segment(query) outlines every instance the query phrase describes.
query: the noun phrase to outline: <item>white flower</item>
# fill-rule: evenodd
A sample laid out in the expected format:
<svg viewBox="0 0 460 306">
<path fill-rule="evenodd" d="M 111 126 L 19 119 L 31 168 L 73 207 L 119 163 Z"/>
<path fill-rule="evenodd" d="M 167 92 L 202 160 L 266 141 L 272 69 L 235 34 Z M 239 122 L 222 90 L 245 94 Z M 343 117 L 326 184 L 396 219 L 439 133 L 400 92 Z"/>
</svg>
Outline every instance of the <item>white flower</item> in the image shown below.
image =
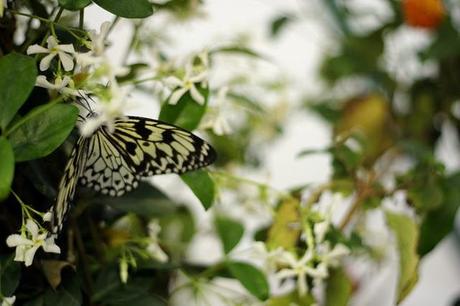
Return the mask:
<svg viewBox="0 0 460 306">
<path fill-rule="evenodd" d="M 110 22 L 107 21 L 101 24 L 99 33 L 93 30 L 88 33 L 91 42 L 90 46 L 91 50 L 95 56 L 99 56 L 103 54 L 105 50 L 105 43 L 108 32 L 110 28 Z"/>
<path fill-rule="evenodd" d="M 44 75 L 39 75 L 36 80 L 36 86 L 46 88 L 51 90 L 55 90 L 63 94 L 68 95 L 78 95 L 78 91 L 74 89 L 73 90 L 74 85 L 73 80 L 68 76 L 64 76 L 64 79 L 59 76 L 55 78 L 54 83 L 54 84 L 48 81 Z"/>
<path fill-rule="evenodd" d="M 215 113 L 210 115 L 210 118 L 203 124 L 201 128 L 212 128 L 213 132 L 217 135 L 222 135 L 229 134 L 233 131 L 225 116 L 223 115 L 225 111 L 224 108 L 224 103 L 226 99 L 228 88 L 227 86 L 222 86 L 219 90 L 217 94 L 217 104 Z"/>
<path fill-rule="evenodd" d="M 163 251 L 159 245 L 158 236 L 161 230 L 161 228 L 158 222 L 158 220 L 153 220 L 149 222 L 148 226 L 149 238 L 149 242 L 146 249 L 152 258 L 157 260 L 161 262 L 166 262 L 168 259 L 168 255 Z"/>
<path fill-rule="evenodd" d="M 317 250 L 321 263 L 322 263 L 327 267 L 331 266 L 333 267 L 337 266 L 342 258 L 350 254 L 350 249 L 346 246 L 345 245 L 340 243 L 336 244 L 332 250 L 330 248 L 330 244 L 327 240 L 325 242 L 317 246 Z"/>
<path fill-rule="evenodd" d="M 61 62 L 65 71 L 69 71 L 73 69 L 74 65 L 73 58 L 70 54 L 74 55 L 75 51 L 72 44 L 67 44 L 59 45 L 55 37 L 50 35 L 47 40 L 47 49 L 41 46 L 36 44 L 28 47 L 27 52 L 28 55 L 33 54 L 44 53 L 48 53 L 40 62 L 40 70 L 43 71 L 48 70 L 51 61 L 57 54 Z"/>
<path fill-rule="evenodd" d="M 182 80 L 175 76 L 171 76 L 165 79 L 165 83 L 174 89 L 174 90 L 169 99 L 168 103 L 174 105 L 178 102 L 183 95 L 189 92 L 191 96 L 195 101 L 201 105 L 205 104 L 205 98 L 199 91 L 196 86 L 197 83 L 206 84 L 208 74 L 207 70 L 203 70 L 199 72 L 195 72 L 192 63 L 188 63 L 185 68 L 185 73 Z"/>
<path fill-rule="evenodd" d="M 284 257 L 283 253 L 289 253 L 281 247 L 277 247 L 276 249 L 268 251 L 266 244 L 260 241 L 253 243 L 252 250 L 252 254 L 255 258 L 263 260 L 263 265 L 267 273 L 271 273 L 276 270 L 280 263 L 284 263 L 282 258 Z"/>
<path fill-rule="evenodd" d="M 32 264 L 34 256 L 37 250 L 42 247 L 45 252 L 55 253 L 60 254 L 60 249 L 54 242 L 54 237 L 49 235 L 49 233 L 45 230 L 40 230 L 38 226 L 31 218 L 26 221 L 26 228 L 27 232 L 20 235 L 14 234 L 8 236 L 6 242 L 9 247 L 16 247 L 15 261 L 24 261 L 26 266 L 30 266 Z"/>
<path fill-rule="evenodd" d="M 321 222 L 315 223 L 315 224 L 313 228 L 315 235 L 316 241 L 317 243 L 321 243 L 323 241 L 326 234 L 330 226 L 330 221 L 328 220 L 326 220 Z"/>
<path fill-rule="evenodd" d="M 122 117 L 126 106 L 126 97 L 128 93 L 126 89 L 122 89 L 114 82 L 108 89 L 108 93 L 105 99 L 100 99 L 101 101 L 94 106 L 94 111 L 97 115 L 93 117 L 89 118 L 81 125 L 79 127 L 80 132 L 83 137 L 90 137 L 99 127 L 103 125 L 107 126 L 109 132 L 114 132 L 114 123 L 115 119 Z"/>
<path fill-rule="evenodd" d="M 1 306 L 13 306 L 16 299 L 15 295 L 10 297 L 3 297 Z"/>
<path fill-rule="evenodd" d="M 124 258 L 123 257 L 120 261 L 119 267 L 120 279 L 122 282 L 122 283 L 126 284 L 128 279 L 128 263 L 126 259 Z"/>
<path fill-rule="evenodd" d="M 292 253 L 288 252 L 283 253 L 282 258 L 279 259 L 284 262 L 288 267 L 282 269 L 276 273 L 276 277 L 280 279 L 284 279 L 293 277 L 297 277 L 297 287 L 299 295 L 304 296 L 308 291 L 308 287 L 306 277 L 310 276 L 314 278 L 323 278 L 327 277 L 327 270 L 325 270 L 323 266 L 318 265 L 318 267 L 314 268 L 312 267 L 313 253 L 311 250 L 307 250 L 300 260 L 296 258 Z"/>
</svg>

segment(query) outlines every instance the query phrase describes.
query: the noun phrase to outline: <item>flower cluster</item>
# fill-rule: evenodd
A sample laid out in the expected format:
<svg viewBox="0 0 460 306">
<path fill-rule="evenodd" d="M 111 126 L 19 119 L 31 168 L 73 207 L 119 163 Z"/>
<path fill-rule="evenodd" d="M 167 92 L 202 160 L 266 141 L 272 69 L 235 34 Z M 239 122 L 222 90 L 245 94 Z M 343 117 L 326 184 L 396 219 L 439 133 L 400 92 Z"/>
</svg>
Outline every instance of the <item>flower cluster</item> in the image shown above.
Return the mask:
<svg viewBox="0 0 460 306">
<path fill-rule="evenodd" d="M 55 237 L 45 229 L 41 227 L 32 219 L 27 219 L 25 226 L 21 229 L 21 233 L 8 236 L 6 242 L 9 247 L 15 247 L 16 251 L 14 260 L 22 262 L 29 267 L 32 263 L 36 252 L 40 247 L 46 252 L 60 254 L 60 248 L 54 242 Z"/>
</svg>

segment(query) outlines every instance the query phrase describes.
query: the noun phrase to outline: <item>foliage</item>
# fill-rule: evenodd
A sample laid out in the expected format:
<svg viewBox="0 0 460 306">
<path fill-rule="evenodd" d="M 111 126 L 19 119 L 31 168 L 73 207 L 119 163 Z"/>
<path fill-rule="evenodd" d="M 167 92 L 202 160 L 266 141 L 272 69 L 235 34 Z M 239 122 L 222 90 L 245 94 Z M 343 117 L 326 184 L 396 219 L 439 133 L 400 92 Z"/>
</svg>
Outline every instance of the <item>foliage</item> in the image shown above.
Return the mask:
<svg viewBox="0 0 460 306">
<path fill-rule="evenodd" d="M 146 22 L 163 14 L 178 21 L 200 16 L 201 1 L 183 0 L 158 1 L 136 0 L 70 0 L 44 1 L 0 1 L 0 215 L 0 302 L 4 305 L 118 305 L 183 305 L 192 301 L 201 306 L 211 297 L 226 305 L 316 305 L 321 300 L 327 305 L 347 305 L 362 288 L 349 263 L 364 258 L 378 266 L 389 251 L 398 252 L 397 304 L 405 299 L 417 283 L 419 262 L 451 231 L 460 201 L 458 169 L 449 169 L 436 152 L 441 137 L 447 137 L 441 125 L 460 131 L 459 104 L 460 23 L 441 0 L 405 1 L 385 0 L 389 14 L 371 29 L 358 29 L 354 22 L 363 16 L 345 1 L 327 0 L 320 7 L 329 14 L 325 27 L 334 28 L 335 49 L 324 54 L 318 72 L 323 87 L 319 96 L 301 92 L 308 99 L 268 106 L 260 95 L 261 91 L 285 98 L 286 85 L 281 78 L 254 85 L 253 91 L 247 89 L 252 70 L 234 76 L 224 85 L 216 86 L 211 79 L 219 58 L 240 58 L 252 63 L 271 59 L 243 43 L 216 46 L 176 60 L 163 45 L 167 31 L 157 33 Z M 78 185 L 72 208 L 59 233 L 50 232 L 60 179 L 77 139 L 103 127 L 108 131 L 130 106 L 130 93 L 145 93 L 159 108 L 158 120 L 200 133 L 216 148 L 218 159 L 214 166 L 183 174 L 169 187 L 147 179 L 122 197 L 112 197 Z M 306 185 L 286 190 L 235 174 L 262 170 L 265 162 L 262 152 L 281 136 L 290 112 L 311 112 L 331 126 L 332 138 L 328 148 L 302 150 L 297 158 L 308 158 L 312 153 L 330 156 L 332 173 L 328 181 L 320 185 Z M 403 31 L 423 31 L 429 34 L 429 43 L 415 51 L 413 60 L 420 69 L 409 78 L 399 72 L 405 66 L 389 56 L 396 44 L 390 39 Z M 117 63 L 106 53 L 120 18 L 133 28 L 123 62 Z M 275 15 L 268 27 L 271 39 L 278 40 L 306 17 L 297 11 Z M 381 212 L 390 240 L 378 243 L 365 223 L 372 212 Z M 99 30 L 85 27 L 85 11 L 96 7 L 114 15 L 112 22 L 103 23 Z M 66 180 L 77 179 L 79 166 L 88 156 L 75 159 L 75 169 Z M 218 248 L 202 249 L 202 239 L 218 240 Z M 424 73 L 425 65 L 434 65 L 438 73 Z M 357 80 L 365 86 L 347 86 Z M 346 213 L 337 221 L 338 209 Z M 204 254 L 199 261 L 193 251 Z M 95 114 L 86 116 L 89 107 Z"/>
</svg>

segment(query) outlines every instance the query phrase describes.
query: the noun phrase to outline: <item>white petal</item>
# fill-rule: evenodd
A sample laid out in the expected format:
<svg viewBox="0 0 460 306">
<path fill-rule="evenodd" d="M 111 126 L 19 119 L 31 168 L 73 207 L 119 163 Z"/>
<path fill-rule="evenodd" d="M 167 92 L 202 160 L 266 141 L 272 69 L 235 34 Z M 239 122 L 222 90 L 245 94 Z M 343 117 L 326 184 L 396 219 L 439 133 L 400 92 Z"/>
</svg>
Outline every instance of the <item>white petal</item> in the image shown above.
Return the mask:
<svg viewBox="0 0 460 306">
<path fill-rule="evenodd" d="M 43 218 L 42 216 L 44 222 L 50 222 L 52 218 L 52 214 L 51 211 L 46 212 L 43 216 Z"/>
<path fill-rule="evenodd" d="M 194 76 L 190 78 L 189 77 L 189 81 L 193 83 L 197 83 L 200 82 L 205 81 L 207 80 L 208 72 L 206 71 L 204 71 Z"/>
<path fill-rule="evenodd" d="M 168 104 L 175 105 L 180 99 L 188 90 L 187 88 L 181 88 L 176 90 L 171 94 L 171 95 L 168 101 Z"/>
<path fill-rule="evenodd" d="M 178 78 L 174 76 L 170 76 L 166 78 L 162 81 L 168 86 L 171 87 L 182 87 L 183 83 L 183 81 Z"/>
<path fill-rule="evenodd" d="M 56 53 L 51 53 L 46 56 L 40 61 L 40 70 L 43 71 L 47 70 L 49 68 L 51 60 L 56 56 Z"/>
<path fill-rule="evenodd" d="M 47 39 L 47 45 L 49 50 L 50 48 L 50 50 L 54 48 L 58 45 L 58 43 L 55 37 L 53 36 L 49 36 Z"/>
<path fill-rule="evenodd" d="M 160 262 L 166 262 L 168 259 L 168 257 L 166 253 L 162 250 L 158 244 L 151 243 L 147 248 L 147 252 L 148 251 L 152 258 L 157 260 Z"/>
<path fill-rule="evenodd" d="M 198 104 L 203 105 L 205 103 L 205 99 L 203 95 L 199 92 L 195 86 L 196 85 L 192 85 L 190 89 L 190 93 L 192 97 Z"/>
<path fill-rule="evenodd" d="M 38 225 L 31 219 L 27 219 L 26 223 L 26 227 L 28 231 L 29 231 L 34 239 L 38 237 L 39 231 Z"/>
<path fill-rule="evenodd" d="M 59 45 L 59 50 L 67 53 L 73 53 L 71 54 L 75 53 L 74 46 L 71 44 L 65 44 L 63 45 Z"/>
<path fill-rule="evenodd" d="M 51 89 L 55 89 L 56 87 L 56 86 L 48 81 L 44 75 L 39 75 L 36 80 L 35 86 Z"/>
<path fill-rule="evenodd" d="M 304 296 L 308 291 L 308 286 L 307 284 L 305 275 L 301 274 L 300 276 L 299 274 L 297 281 L 297 285 L 299 296 Z"/>
<path fill-rule="evenodd" d="M 73 69 L 74 65 L 73 58 L 69 55 L 66 53 L 60 51 L 58 54 L 61 62 L 63 66 L 65 71 L 69 71 Z"/>
<path fill-rule="evenodd" d="M 50 50 L 47 49 L 37 44 L 36 44 L 28 47 L 27 52 L 28 55 L 32 54 L 43 53 L 50 53 Z"/>
<path fill-rule="evenodd" d="M 34 257 L 35 254 L 40 245 L 37 244 L 33 246 L 26 250 L 25 255 L 25 266 L 29 266 L 32 264 Z"/>
<path fill-rule="evenodd" d="M 16 248 L 15 254 L 14 261 L 23 262 L 25 261 L 25 253 L 28 248 L 24 245 L 20 245 L 16 247 Z"/>
<path fill-rule="evenodd" d="M 15 295 L 10 297 L 4 297 L 2 301 L 2 306 L 13 306 L 16 299 Z"/>
<path fill-rule="evenodd" d="M 44 244 L 43 247 L 44 251 L 50 253 L 55 253 L 60 254 L 61 251 L 60 250 L 59 246 L 57 246 L 54 242 L 54 238 L 51 237 L 46 239 Z"/>
<path fill-rule="evenodd" d="M 277 272 L 275 276 L 280 279 L 283 279 L 295 276 L 297 275 L 297 272 L 293 270 L 289 269 L 283 269 L 278 272 Z"/>
<path fill-rule="evenodd" d="M 10 247 L 15 247 L 21 245 L 30 245 L 34 243 L 30 240 L 20 235 L 16 234 L 11 234 L 13 235 L 8 236 L 6 240 L 7 245 Z"/>
</svg>

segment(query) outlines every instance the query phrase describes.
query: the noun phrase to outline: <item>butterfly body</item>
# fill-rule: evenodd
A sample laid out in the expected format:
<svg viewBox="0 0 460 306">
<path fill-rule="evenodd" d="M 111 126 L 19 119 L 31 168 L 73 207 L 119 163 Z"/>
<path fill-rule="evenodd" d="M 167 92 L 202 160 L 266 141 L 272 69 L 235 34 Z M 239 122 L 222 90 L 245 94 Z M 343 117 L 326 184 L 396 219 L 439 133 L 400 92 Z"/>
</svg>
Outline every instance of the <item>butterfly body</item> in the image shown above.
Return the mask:
<svg viewBox="0 0 460 306">
<path fill-rule="evenodd" d="M 216 157 L 214 149 L 207 143 L 197 136 L 179 127 L 161 121 L 140 117 L 128 116 L 114 120 L 113 131 L 106 126 L 102 125 L 89 137 L 80 137 L 77 142 L 71 154 L 59 186 L 59 191 L 56 203 L 53 208 L 52 228 L 53 232 L 58 232 L 62 227 L 63 222 L 75 193 L 77 182 L 91 188 L 100 193 L 112 196 L 120 196 L 136 188 L 141 178 L 161 174 L 174 173 L 178 174 L 204 167 L 212 163 Z"/>
</svg>

